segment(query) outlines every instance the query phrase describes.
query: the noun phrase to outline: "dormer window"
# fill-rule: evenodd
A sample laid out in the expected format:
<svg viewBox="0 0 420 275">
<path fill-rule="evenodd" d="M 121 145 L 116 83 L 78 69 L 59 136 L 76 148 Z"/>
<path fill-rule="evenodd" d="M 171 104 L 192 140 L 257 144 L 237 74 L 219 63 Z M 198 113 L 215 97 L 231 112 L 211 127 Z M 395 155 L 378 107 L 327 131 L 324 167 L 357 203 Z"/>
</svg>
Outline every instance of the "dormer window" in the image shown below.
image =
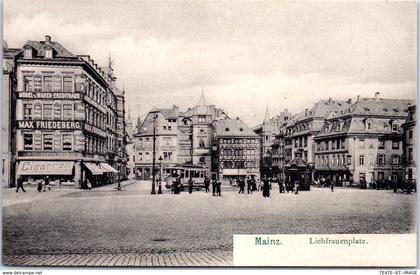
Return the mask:
<svg viewBox="0 0 420 275">
<path fill-rule="evenodd" d="M 33 49 L 29 46 L 27 47 L 25 47 L 24 52 L 24 58 L 29 59 L 33 58 L 32 57 L 32 55 Z"/>
<path fill-rule="evenodd" d="M 229 132 L 230 129 L 229 128 L 225 128 L 225 131 L 228 132 Z"/>
<path fill-rule="evenodd" d="M 243 128 L 239 128 L 240 132 L 243 132 Z"/>
<path fill-rule="evenodd" d="M 54 58 L 53 57 L 53 52 L 52 48 L 47 48 L 45 51 L 45 58 L 50 59 Z"/>
</svg>

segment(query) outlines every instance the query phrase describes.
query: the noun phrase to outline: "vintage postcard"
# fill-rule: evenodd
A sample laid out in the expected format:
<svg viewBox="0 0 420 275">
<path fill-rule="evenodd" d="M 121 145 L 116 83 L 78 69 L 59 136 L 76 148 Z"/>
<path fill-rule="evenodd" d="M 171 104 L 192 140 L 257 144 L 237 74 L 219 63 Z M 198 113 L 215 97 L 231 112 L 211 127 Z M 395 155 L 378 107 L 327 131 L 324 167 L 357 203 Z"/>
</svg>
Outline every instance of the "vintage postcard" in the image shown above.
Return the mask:
<svg viewBox="0 0 420 275">
<path fill-rule="evenodd" d="M 386 267 L 413 268 L 417 266 L 416 158 L 417 7 L 415 1 L 251 1 L 27 0 L 7 0 L 3 2 L 2 171 L 2 265 L 8 267 L 170 267 L 174 266 L 205 267 Z"/>
</svg>

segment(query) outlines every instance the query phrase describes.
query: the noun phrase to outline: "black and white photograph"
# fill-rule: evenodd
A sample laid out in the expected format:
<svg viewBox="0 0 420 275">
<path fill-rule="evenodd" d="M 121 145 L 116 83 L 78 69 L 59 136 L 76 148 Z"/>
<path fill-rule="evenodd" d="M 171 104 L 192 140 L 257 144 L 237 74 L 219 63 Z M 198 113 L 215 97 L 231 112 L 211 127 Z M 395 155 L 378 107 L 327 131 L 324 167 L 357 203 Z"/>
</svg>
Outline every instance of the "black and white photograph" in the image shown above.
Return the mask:
<svg viewBox="0 0 420 275">
<path fill-rule="evenodd" d="M 417 266 L 416 112 L 417 88 L 417 6 L 415 1 L 247 1 L 55 0 L 3 0 L 2 159 L 2 265 L 7 268 L 126 267 L 395 267 L 412 268 Z"/>
</svg>

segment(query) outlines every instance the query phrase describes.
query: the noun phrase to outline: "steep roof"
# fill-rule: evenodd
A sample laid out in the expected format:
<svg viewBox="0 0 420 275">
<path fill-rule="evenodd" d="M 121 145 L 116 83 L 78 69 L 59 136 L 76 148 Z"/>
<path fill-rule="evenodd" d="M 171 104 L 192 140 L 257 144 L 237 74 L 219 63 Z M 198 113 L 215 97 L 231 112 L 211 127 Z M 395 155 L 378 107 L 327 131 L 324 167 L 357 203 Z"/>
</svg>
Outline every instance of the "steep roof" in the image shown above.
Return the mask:
<svg viewBox="0 0 420 275">
<path fill-rule="evenodd" d="M 381 116 L 405 116 L 407 111 L 408 106 L 414 103 L 414 100 L 406 99 L 389 99 L 377 98 L 379 99 L 371 98 L 361 98 L 351 106 L 349 108 L 343 109 L 343 113 L 342 111 L 338 116 L 351 114 L 352 115 L 362 115 L 366 116 L 370 115 Z"/>
<path fill-rule="evenodd" d="M 235 137 L 253 137 L 258 138 L 259 136 L 250 128 L 242 121 L 238 119 L 224 119 L 226 120 L 222 120 L 215 122 L 215 128 L 216 136 L 219 137 L 228 137 L 226 136 Z"/>
<path fill-rule="evenodd" d="M 55 52 L 54 57 L 57 58 L 72 58 L 77 59 L 78 57 L 72 53 L 62 46 L 59 42 L 53 41 L 32 41 L 30 40 L 25 43 L 24 47 L 28 46 L 32 47 L 36 51 L 34 55 L 32 56 L 37 57 L 44 57 L 45 55 L 45 50 L 49 47 L 51 47 L 54 51 Z"/>
</svg>

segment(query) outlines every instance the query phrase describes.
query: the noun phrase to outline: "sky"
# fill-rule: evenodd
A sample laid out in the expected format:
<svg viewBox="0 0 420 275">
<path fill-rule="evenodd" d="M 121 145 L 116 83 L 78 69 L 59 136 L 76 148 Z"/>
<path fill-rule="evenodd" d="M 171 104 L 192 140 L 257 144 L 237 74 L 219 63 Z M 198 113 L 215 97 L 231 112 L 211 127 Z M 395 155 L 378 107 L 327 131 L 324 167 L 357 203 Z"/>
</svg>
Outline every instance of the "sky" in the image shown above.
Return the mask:
<svg viewBox="0 0 420 275">
<path fill-rule="evenodd" d="M 294 114 L 312 106 L 319 99 L 356 99 L 357 95 L 373 98 L 376 91 L 384 98 L 416 98 L 416 2 L 383 2 L 341 1 L 325 2 L 247 1 L 170 1 L 78 0 L 72 1 L 54 0 L 5 0 L 3 10 L 3 38 L 10 47 L 22 47 L 27 40 L 43 40 L 47 34 L 75 54 L 89 54 L 99 65 L 106 65 L 110 54 L 113 60 L 119 88 L 125 87 L 127 107 L 134 119 L 140 114 L 142 118 L 154 107 L 167 108 L 177 104 L 181 110 L 197 105 L 202 89 L 208 103 L 224 109 L 230 117 L 239 117 L 251 127 L 261 123 L 268 107 L 270 116 L 275 116 L 286 108 Z"/>
</svg>

